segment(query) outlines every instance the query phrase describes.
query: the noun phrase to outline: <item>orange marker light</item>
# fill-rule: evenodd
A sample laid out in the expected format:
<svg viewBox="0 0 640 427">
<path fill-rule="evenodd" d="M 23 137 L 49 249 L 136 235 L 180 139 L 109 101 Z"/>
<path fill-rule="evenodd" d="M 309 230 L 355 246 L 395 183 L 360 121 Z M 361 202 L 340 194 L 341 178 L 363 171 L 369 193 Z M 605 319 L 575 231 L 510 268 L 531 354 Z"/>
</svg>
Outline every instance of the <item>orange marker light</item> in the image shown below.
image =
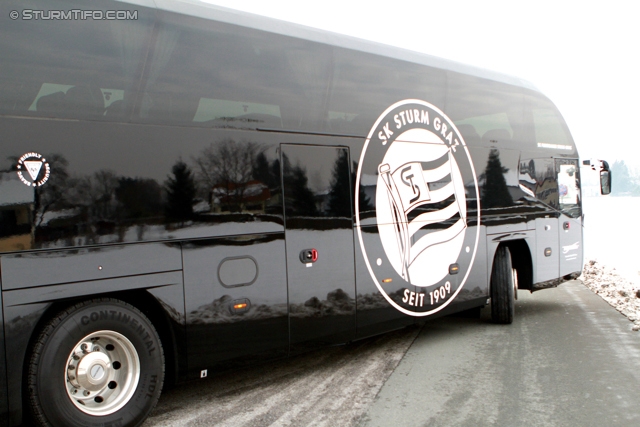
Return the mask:
<svg viewBox="0 0 640 427">
<path fill-rule="evenodd" d="M 239 303 L 234 305 L 233 308 L 237 310 L 246 308 L 247 307 L 247 303 Z"/>
<path fill-rule="evenodd" d="M 391 278 L 387 278 L 382 280 L 383 283 L 387 283 L 392 282 L 392 279 Z"/>
</svg>

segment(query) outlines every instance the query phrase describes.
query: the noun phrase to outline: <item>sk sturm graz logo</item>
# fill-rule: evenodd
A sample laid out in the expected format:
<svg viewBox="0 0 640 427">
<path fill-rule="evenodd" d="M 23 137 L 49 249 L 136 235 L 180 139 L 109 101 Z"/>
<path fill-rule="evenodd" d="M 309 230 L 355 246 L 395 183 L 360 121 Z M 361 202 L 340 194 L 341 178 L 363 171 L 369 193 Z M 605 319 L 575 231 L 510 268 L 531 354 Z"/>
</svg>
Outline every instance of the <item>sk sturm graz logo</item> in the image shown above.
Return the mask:
<svg viewBox="0 0 640 427">
<path fill-rule="evenodd" d="M 25 154 L 18 159 L 17 172 L 20 179 L 25 185 L 36 187 L 44 185 L 48 180 L 50 176 L 50 167 L 45 158 L 37 153 L 31 152 Z"/>
<path fill-rule="evenodd" d="M 420 100 L 403 100 L 391 106 L 380 116 L 367 137 L 358 166 L 357 183 L 361 191 L 356 192 L 356 219 L 358 236 L 368 270 L 380 291 L 390 304 L 402 312 L 416 316 L 425 316 L 443 309 L 460 293 L 471 269 L 475 257 L 479 236 L 479 220 L 474 213 L 471 225 L 467 215 L 468 205 L 475 210 L 478 202 L 478 185 L 470 155 L 463 139 L 453 122 L 441 111 L 431 104 Z M 361 194 L 369 194 L 375 201 L 372 207 L 368 201 L 360 200 Z"/>
</svg>

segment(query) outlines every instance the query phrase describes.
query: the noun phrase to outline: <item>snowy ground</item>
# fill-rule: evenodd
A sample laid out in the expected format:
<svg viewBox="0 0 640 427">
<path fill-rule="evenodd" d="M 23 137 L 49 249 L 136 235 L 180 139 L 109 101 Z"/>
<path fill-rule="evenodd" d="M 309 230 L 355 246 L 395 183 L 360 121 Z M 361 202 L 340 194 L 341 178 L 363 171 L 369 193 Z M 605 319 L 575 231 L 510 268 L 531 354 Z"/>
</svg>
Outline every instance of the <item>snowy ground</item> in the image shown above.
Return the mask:
<svg viewBox="0 0 640 427">
<path fill-rule="evenodd" d="M 603 265 L 596 260 L 586 261 L 581 279 L 585 285 L 601 297 L 628 318 L 633 323 L 632 328 L 635 331 L 640 331 L 640 287 L 637 282 L 634 282 L 620 275 L 616 269 Z"/>
<path fill-rule="evenodd" d="M 640 209 L 640 197 L 625 197 L 598 196 L 583 198 L 583 209 L 585 214 L 584 237 L 584 248 L 585 264 L 582 278 L 583 283 L 631 320 L 633 330 L 640 331 L 640 298 L 638 294 L 640 287 L 640 270 L 636 245 L 640 240 L 640 228 L 631 220 Z"/>
</svg>

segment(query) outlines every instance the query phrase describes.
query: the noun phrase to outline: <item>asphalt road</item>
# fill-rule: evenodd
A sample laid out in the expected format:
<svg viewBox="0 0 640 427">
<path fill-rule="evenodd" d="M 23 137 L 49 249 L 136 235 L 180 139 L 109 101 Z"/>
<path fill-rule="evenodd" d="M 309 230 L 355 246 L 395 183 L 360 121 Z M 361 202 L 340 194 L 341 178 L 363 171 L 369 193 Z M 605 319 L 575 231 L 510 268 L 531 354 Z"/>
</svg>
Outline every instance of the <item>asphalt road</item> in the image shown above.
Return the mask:
<svg viewBox="0 0 640 427">
<path fill-rule="evenodd" d="M 494 325 L 484 322 L 488 313 L 484 312 L 482 321 L 449 318 L 434 321 L 426 325 L 368 409 L 358 426 L 502 426 L 599 426 L 640 426 L 640 333 L 631 331 L 632 323 L 580 283 L 573 281 L 554 289 L 531 294 L 520 291 L 515 323 L 507 326 Z"/>
<path fill-rule="evenodd" d="M 448 317 L 427 322 L 422 328 L 407 329 L 345 346 L 326 349 L 298 357 L 181 386 L 165 393 L 144 427 L 175 426 L 449 426 L 640 426 L 640 333 L 632 332 L 630 322 L 580 283 L 573 281 L 532 295 L 520 290 L 514 325 L 490 324 L 488 309 L 483 310 L 481 319 Z"/>
</svg>

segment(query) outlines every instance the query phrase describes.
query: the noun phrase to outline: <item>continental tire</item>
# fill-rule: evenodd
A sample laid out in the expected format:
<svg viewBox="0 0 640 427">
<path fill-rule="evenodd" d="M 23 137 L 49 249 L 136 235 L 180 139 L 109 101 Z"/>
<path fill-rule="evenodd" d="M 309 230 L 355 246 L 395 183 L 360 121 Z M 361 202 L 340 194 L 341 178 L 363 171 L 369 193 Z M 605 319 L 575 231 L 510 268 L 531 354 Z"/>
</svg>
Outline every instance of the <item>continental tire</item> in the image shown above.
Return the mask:
<svg viewBox="0 0 640 427">
<path fill-rule="evenodd" d="M 149 320 L 136 308 L 122 301 L 103 298 L 78 303 L 59 313 L 43 327 L 33 346 L 28 366 L 27 379 L 27 391 L 33 420 L 37 425 L 59 427 L 137 426 L 141 424 L 158 401 L 164 380 L 164 354 L 157 332 Z"/>
<path fill-rule="evenodd" d="M 509 249 L 504 246 L 500 246 L 497 251 L 494 259 L 490 282 L 491 294 L 491 316 L 493 322 L 501 324 L 510 324 L 513 322 L 515 306 L 515 290 L 511 257 Z"/>
</svg>

